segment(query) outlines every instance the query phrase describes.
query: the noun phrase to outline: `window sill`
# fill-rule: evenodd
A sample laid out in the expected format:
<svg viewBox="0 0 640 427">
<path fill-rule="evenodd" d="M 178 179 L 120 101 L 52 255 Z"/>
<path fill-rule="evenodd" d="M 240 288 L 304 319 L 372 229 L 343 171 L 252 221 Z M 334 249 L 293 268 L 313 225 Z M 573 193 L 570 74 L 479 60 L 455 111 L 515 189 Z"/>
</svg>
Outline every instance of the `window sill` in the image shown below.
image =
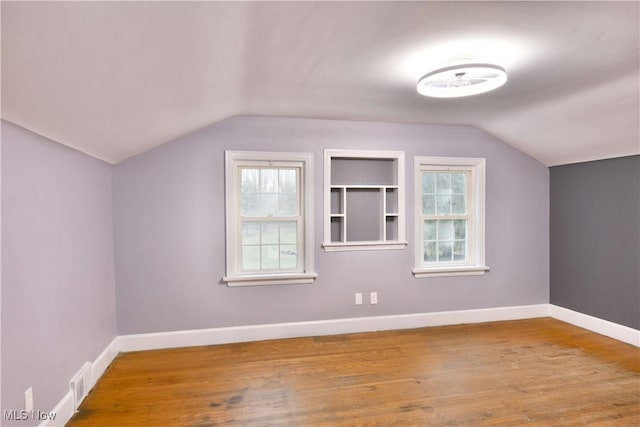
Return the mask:
<svg viewBox="0 0 640 427">
<path fill-rule="evenodd" d="M 223 277 L 222 281 L 226 283 L 228 287 L 240 287 L 253 286 L 276 285 L 303 284 L 312 284 L 317 277 L 317 273 L 285 273 L 283 274 L 265 274 L 257 275 L 229 276 Z"/>
<path fill-rule="evenodd" d="M 345 251 L 355 251 L 378 250 L 386 250 L 403 249 L 407 246 L 408 242 L 404 241 L 390 241 L 386 242 L 339 242 L 323 243 L 324 252 Z"/>
<path fill-rule="evenodd" d="M 436 277 L 459 276 L 482 275 L 491 268 L 487 266 L 462 266 L 460 267 L 445 267 L 423 268 L 417 268 L 412 270 L 415 278 Z"/>
</svg>

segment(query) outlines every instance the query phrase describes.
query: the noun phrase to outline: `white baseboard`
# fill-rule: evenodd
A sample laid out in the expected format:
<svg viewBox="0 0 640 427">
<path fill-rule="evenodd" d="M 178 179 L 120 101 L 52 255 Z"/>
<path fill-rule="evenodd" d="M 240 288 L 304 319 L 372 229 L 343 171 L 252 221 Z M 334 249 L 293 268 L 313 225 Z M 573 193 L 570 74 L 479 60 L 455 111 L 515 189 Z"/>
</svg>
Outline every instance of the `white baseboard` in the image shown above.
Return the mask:
<svg viewBox="0 0 640 427">
<path fill-rule="evenodd" d="M 554 318 L 615 339 L 635 346 L 640 348 L 640 331 L 635 329 L 605 320 L 555 305 L 549 303 L 549 315 Z"/>
<path fill-rule="evenodd" d="M 73 394 L 70 390 L 65 395 L 60 401 L 60 402 L 49 412 L 55 416 L 51 419 L 49 419 L 44 421 L 39 424 L 40 427 L 57 427 L 64 426 L 70 420 L 74 413 L 74 409 Z"/>
<path fill-rule="evenodd" d="M 91 373 L 91 381 L 89 389 L 92 389 L 99 379 L 104 373 L 108 367 L 116 357 L 120 351 L 118 347 L 118 337 L 115 337 L 111 342 L 105 349 L 96 359 L 92 364 Z"/>
<path fill-rule="evenodd" d="M 548 316 L 548 304 L 469 310 L 355 318 L 244 326 L 156 333 L 117 336 L 118 348 L 122 352 L 182 347 L 220 344 L 275 339 L 388 330 L 417 328 L 422 327 L 521 319 Z"/>
<path fill-rule="evenodd" d="M 640 347 L 640 331 L 564 308 L 550 304 L 532 305 L 439 312 L 340 319 L 231 327 L 116 336 L 92 364 L 92 388 L 118 354 L 122 352 L 221 344 L 275 339 L 403 329 L 471 323 L 525 319 L 549 316 L 615 339 Z M 52 411 L 57 414 L 55 420 L 43 422 L 40 426 L 55 426 L 64 425 L 73 415 L 73 395 L 69 391 Z"/>
<path fill-rule="evenodd" d="M 95 360 L 91 365 L 90 383 L 88 385 L 89 392 L 104 373 L 109 365 L 119 353 L 117 346 L 117 336 L 111 342 Z M 71 389 L 53 409 L 50 413 L 55 414 L 55 418 L 46 420 L 39 424 L 40 427 L 57 427 L 65 425 L 71 418 L 74 413 L 74 401 Z"/>
</svg>

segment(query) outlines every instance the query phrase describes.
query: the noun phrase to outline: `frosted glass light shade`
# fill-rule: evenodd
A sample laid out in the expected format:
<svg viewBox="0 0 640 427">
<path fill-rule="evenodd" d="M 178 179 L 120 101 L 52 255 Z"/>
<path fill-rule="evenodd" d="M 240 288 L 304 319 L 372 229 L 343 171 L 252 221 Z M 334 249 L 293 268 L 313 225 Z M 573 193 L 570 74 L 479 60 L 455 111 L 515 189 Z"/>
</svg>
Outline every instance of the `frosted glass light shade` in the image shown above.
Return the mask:
<svg viewBox="0 0 640 427">
<path fill-rule="evenodd" d="M 449 98 L 470 96 L 488 92 L 497 89 L 506 83 L 507 79 L 507 74 L 505 69 L 497 65 L 489 64 L 472 63 L 468 64 L 454 65 L 438 69 L 424 75 L 417 83 L 417 91 L 424 96 L 442 98 Z"/>
</svg>

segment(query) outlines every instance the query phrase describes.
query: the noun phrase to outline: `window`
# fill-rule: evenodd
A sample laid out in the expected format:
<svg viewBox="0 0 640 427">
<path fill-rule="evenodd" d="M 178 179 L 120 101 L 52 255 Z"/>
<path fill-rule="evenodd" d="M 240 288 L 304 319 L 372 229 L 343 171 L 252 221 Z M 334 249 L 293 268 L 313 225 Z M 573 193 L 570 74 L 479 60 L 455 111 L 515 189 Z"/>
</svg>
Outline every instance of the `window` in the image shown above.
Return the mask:
<svg viewBox="0 0 640 427">
<path fill-rule="evenodd" d="M 414 273 L 415 277 L 423 277 L 484 274 L 489 268 L 484 265 L 484 206 L 485 160 L 480 158 L 415 157 L 415 199 L 416 259 Z"/>
<path fill-rule="evenodd" d="M 326 251 L 368 250 L 377 249 L 404 249 L 406 245 L 404 219 L 404 152 L 394 151 L 325 150 L 324 221 L 324 239 L 323 246 Z"/>
<path fill-rule="evenodd" d="M 311 181 L 313 154 L 226 151 L 226 226 L 227 276 L 222 279 L 230 286 L 312 283 L 317 276 L 313 270 L 313 213 L 312 202 L 313 198 Z"/>
</svg>

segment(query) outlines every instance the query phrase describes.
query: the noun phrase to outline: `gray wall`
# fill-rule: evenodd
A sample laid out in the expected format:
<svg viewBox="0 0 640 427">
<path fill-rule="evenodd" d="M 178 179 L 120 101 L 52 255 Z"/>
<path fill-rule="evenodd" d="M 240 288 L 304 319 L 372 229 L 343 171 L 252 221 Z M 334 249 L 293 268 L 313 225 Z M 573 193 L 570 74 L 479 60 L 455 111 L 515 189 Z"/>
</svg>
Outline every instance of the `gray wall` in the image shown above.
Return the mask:
<svg viewBox="0 0 640 427">
<path fill-rule="evenodd" d="M 53 142 L 6 122 L 2 122 L 2 303 L 2 409 L 24 409 L 24 391 L 33 386 L 34 410 L 50 411 L 69 390 L 68 381 L 86 361 L 93 361 L 116 335 L 114 274 L 113 269 L 112 166 Z M 36 422 L 18 422 L 19 425 L 30 425 Z M 1 425 L 12 425 L 5 421 Z"/>
<path fill-rule="evenodd" d="M 119 334 L 141 333 L 254 324 L 398 314 L 548 303 L 549 274 L 548 227 L 549 193 L 548 169 L 542 164 L 474 127 L 413 125 L 259 117 L 234 117 L 117 164 L 114 170 L 114 212 L 117 315 Z M 224 219 L 224 149 L 311 152 L 315 153 L 315 263 L 319 277 L 314 284 L 241 288 L 229 288 L 219 282 L 225 272 Z M 487 161 L 486 261 L 492 270 L 484 276 L 414 279 L 411 273 L 413 265 L 413 155 L 486 157 Z M 384 149 L 406 151 L 407 217 L 407 234 L 410 244 L 405 250 L 325 253 L 320 247 L 322 240 L 322 152 L 324 148 Z M 353 305 L 354 292 L 379 291 L 379 305 Z"/>
<path fill-rule="evenodd" d="M 550 168 L 551 186 L 551 216 L 550 235 L 551 247 L 550 270 L 551 281 L 550 302 L 554 304 L 640 330 L 640 156 L 627 157 L 554 167 Z"/>
</svg>

